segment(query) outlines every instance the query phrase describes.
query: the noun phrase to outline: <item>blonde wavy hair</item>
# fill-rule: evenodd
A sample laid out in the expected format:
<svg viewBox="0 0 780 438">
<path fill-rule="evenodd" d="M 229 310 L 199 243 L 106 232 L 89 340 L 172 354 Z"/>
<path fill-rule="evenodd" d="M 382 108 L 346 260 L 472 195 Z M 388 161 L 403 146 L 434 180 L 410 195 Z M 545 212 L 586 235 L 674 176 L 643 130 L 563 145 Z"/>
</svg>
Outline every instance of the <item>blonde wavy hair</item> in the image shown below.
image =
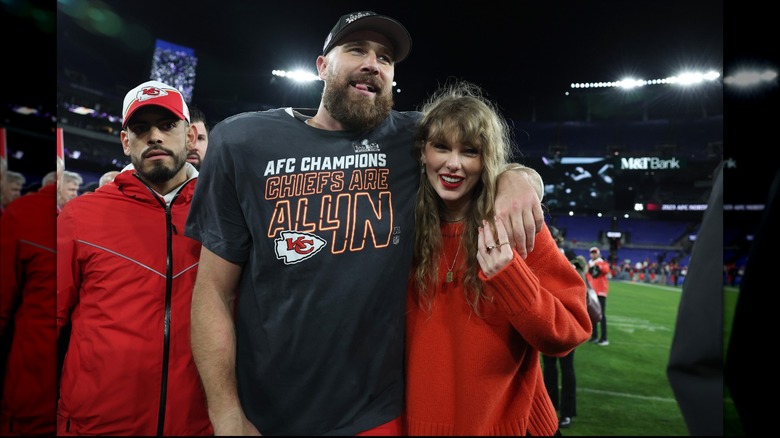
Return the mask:
<svg viewBox="0 0 780 438">
<path fill-rule="evenodd" d="M 427 178 L 421 158 L 426 142 L 458 142 L 471 145 L 479 150 L 483 166 L 480 182 L 473 188 L 462 239 L 466 253 L 465 273 L 462 277 L 465 298 L 478 316 L 480 300 L 491 300 L 483 294 L 482 285 L 478 277 L 479 267 L 477 257 L 478 227 L 487 219 L 495 236 L 494 208 L 499 175 L 506 169 L 514 149 L 509 127 L 496 105 L 486 97 L 478 85 L 462 80 L 454 80 L 445 84 L 426 100 L 421 109 L 422 116 L 415 134 L 413 154 L 420 164 L 421 174 L 415 209 L 416 223 L 413 278 L 418 294 L 418 303 L 422 309 L 431 311 L 438 278 L 438 267 L 443 245 L 440 220 L 444 210 L 444 204 Z"/>
</svg>

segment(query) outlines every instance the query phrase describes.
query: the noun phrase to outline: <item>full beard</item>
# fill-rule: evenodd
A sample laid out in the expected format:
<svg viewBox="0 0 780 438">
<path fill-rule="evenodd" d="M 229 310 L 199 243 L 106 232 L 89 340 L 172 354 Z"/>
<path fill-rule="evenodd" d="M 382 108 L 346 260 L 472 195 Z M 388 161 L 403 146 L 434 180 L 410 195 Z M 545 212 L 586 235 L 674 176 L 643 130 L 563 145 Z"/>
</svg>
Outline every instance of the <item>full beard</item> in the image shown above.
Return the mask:
<svg viewBox="0 0 780 438">
<path fill-rule="evenodd" d="M 381 124 L 389 115 L 394 103 L 392 94 L 383 93 L 383 88 L 376 86 L 377 91 L 373 102 L 362 96 L 357 96 L 350 92 L 349 80 L 342 81 L 335 78 L 330 87 L 326 87 L 323 93 L 323 104 L 333 118 L 339 121 L 347 130 L 372 130 Z"/>
</svg>

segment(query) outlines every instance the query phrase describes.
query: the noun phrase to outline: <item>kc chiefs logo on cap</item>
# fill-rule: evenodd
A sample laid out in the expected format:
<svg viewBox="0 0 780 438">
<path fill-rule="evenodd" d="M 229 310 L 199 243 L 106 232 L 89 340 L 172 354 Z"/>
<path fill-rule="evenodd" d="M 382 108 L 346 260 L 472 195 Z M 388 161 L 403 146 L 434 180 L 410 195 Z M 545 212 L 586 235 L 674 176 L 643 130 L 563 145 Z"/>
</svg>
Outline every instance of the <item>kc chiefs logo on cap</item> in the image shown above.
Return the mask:
<svg viewBox="0 0 780 438">
<path fill-rule="evenodd" d="M 180 91 L 173 87 L 161 82 L 152 80 L 142 83 L 127 93 L 124 100 L 123 108 L 123 123 L 122 128 L 125 129 L 129 120 L 135 111 L 144 106 L 149 105 L 156 105 L 167 109 L 173 113 L 180 119 L 189 121 L 189 111 L 186 103 Z"/>
<path fill-rule="evenodd" d="M 136 99 L 140 101 L 158 97 L 167 96 L 168 94 L 166 91 L 154 86 L 150 86 L 142 89 L 137 93 Z"/>
</svg>

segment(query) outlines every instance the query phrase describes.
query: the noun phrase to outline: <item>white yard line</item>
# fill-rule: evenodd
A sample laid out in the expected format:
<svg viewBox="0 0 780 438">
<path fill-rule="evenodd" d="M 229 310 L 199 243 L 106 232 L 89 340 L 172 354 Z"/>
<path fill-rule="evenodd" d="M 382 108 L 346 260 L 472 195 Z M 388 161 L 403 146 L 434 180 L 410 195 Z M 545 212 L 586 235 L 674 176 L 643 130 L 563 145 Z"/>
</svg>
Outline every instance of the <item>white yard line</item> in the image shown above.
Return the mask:
<svg viewBox="0 0 780 438">
<path fill-rule="evenodd" d="M 578 387 L 576 392 L 586 392 L 619 397 L 637 399 L 656 401 L 667 402 L 672 402 L 676 403 L 676 399 L 672 398 L 649 396 L 644 396 L 633 394 L 621 393 L 617 392 L 586 388 L 582 388 Z"/>
<path fill-rule="evenodd" d="M 682 291 L 682 288 L 680 287 L 665 286 L 649 283 L 640 283 L 642 282 L 633 283 L 629 281 L 623 280 L 611 280 L 609 281 L 631 284 L 635 285 L 648 287 L 652 287 L 664 290 L 678 292 L 678 293 Z"/>
</svg>

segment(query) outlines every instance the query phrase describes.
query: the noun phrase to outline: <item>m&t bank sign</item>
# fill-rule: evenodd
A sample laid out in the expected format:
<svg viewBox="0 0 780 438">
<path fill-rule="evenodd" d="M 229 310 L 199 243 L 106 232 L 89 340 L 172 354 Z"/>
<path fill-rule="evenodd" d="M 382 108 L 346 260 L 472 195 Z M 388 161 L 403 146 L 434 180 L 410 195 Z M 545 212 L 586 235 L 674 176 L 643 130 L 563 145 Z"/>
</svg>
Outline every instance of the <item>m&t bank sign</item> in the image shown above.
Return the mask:
<svg viewBox="0 0 780 438">
<path fill-rule="evenodd" d="M 620 158 L 619 169 L 624 170 L 677 170 L 685 167 L 685 161 L 677 158 L 663 159 L 656 157 L 629 157 L 625 158 Z"/>
</svg>

